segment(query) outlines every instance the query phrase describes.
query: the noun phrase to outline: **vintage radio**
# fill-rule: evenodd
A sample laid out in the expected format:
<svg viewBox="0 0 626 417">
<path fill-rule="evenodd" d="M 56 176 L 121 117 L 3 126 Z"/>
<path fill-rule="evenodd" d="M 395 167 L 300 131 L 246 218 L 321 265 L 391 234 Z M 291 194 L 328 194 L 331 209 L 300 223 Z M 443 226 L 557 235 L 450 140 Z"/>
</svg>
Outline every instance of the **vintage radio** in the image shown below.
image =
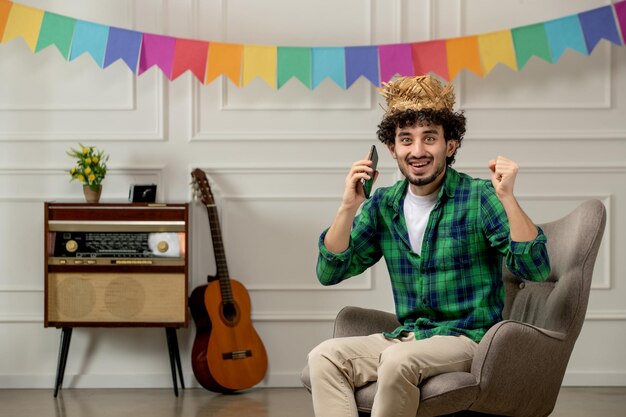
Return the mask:
<svg viewBox="0 0 626 417">
<path fill-rule="evenodd" d="M 179 327 L 187 325 L 188 239 L 188 204 L 82 204 L 45 202 L 45 326 L 67 327 L 86 326 L 162 326 Z"/>
</svg>

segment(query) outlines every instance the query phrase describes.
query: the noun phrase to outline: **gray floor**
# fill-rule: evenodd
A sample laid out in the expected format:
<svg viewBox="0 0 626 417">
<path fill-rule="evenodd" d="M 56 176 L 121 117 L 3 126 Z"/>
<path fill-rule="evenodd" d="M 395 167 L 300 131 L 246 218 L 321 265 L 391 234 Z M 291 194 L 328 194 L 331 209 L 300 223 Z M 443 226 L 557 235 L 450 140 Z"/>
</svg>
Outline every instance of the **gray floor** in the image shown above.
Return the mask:
<svg viewBox="0 0 626 417">
<path fill-rule="evenodd" d="M 183 391 L 179 397 L 175 397 L 172 390 L 157 389 L 64 389 L 55 400 L 51 390 L 0 390 L 0 417 L 165 417 L 314 417 L 309 394 L 302 388 L 285 389 L 256 389 L 235 395 L 220 395 L 199 389 L 190 389 Z M 561 391 L 553 417 L 626 417 L 626 387 L 622 388 L 565 388 Z"/>
</svg>

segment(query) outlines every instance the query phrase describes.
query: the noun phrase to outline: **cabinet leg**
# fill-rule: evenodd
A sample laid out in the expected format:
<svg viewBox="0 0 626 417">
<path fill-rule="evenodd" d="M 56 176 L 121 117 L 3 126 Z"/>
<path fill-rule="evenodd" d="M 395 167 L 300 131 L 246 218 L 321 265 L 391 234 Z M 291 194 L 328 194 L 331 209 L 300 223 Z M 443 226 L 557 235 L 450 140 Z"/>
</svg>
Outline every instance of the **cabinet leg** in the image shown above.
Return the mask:
<svg viewBox="0 0 626 417">
<path fill-rule="evenodd" d="M 55 382 L 54 397 L 56 398 L 58 394 L 59 389 L 62 387 L 69 348 L 73 329 L 65 326 L 62 330 L 60 338 L 60 343 L 58 360 L 56 377 Z"/>
<path fill-rule="evenodd" d="M 178 395 L 177 372 L 178 370 L 178 378 L 180 378 L 181 386 L 182 389 L 185 389 L 181 363 L 180 358 L 179 345 L 178 345 L 176 329 L 172 328 L 165 328 L 166 334 L 172 376 L 174 392 L 177 397 Z"/>
</svg>

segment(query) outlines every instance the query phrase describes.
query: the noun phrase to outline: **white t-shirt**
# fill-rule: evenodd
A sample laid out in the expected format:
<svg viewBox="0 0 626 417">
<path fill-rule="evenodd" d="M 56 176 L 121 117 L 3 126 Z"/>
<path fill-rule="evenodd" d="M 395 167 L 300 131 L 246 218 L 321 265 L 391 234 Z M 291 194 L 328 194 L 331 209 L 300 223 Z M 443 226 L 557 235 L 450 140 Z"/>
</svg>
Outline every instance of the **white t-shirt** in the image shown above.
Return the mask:
<svg viewBox="0 0 626 417">
<path fill-rule="evenodd" d="M 408 231 L 411 248 L 416 254 L 421 254 L 422 244 L 429 216 L 436 202 L 439 189 L 430 195 L 420 196 L 413 194 L 409 185 L 404 202 L 404 213 Z"/>
</svg>

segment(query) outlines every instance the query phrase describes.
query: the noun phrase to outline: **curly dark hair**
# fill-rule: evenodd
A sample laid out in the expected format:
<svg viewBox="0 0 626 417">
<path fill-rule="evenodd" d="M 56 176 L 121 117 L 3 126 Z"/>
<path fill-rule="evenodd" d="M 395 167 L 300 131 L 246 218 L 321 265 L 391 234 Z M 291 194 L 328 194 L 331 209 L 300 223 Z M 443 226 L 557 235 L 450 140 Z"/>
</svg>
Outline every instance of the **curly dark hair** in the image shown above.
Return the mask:
<svg viewBox="0 0 626 417">
<path fill-rule="evenodd" d="M 458 141 L 457 150 L 460 148 L 466 129 L 466 118 L 462 112 L 454 112 L 447 109 L 438 110 L 428 109 L 415 110 L 409 109 L 404 111 L 390 115 L 384 117 L 378 127 L 377 136 L 380 141 L 386 145 L 391 145 L 395 143 L 396 129 L 420 125 L 439 125 L 443 127 L 445 141 L 454 140 Z M 450 166 L 454 163 L 456 154 L 456 149 L 454 155 L 446 158 L 447 165 Z"/>
</svg>

